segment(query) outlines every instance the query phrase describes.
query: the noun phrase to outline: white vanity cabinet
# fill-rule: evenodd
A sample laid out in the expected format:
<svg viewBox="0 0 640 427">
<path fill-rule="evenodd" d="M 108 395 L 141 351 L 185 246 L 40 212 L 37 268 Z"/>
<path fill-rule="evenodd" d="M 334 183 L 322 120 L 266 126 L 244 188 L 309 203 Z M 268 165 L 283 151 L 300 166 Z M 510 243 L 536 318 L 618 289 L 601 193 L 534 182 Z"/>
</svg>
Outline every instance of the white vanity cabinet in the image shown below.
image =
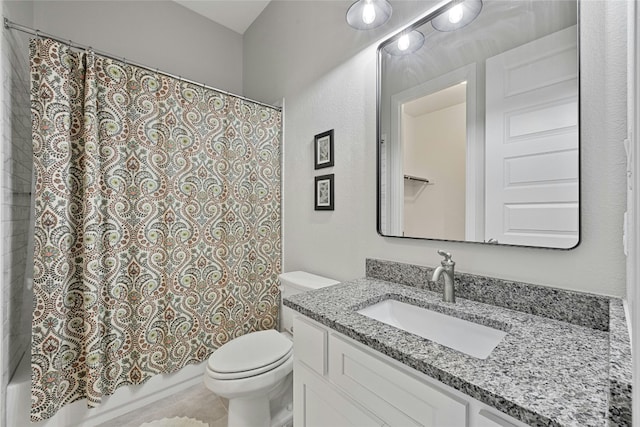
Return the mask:
<svg viewBox="0 0 640 427">
<path fill-rule="evenodd" d="M 466 427 L 522 427 L 526 425 L 468 396 L 368 347 L 299 314 L 294 320 L 294 426 L 299 427 L 385 426 Z"/>
</svg>

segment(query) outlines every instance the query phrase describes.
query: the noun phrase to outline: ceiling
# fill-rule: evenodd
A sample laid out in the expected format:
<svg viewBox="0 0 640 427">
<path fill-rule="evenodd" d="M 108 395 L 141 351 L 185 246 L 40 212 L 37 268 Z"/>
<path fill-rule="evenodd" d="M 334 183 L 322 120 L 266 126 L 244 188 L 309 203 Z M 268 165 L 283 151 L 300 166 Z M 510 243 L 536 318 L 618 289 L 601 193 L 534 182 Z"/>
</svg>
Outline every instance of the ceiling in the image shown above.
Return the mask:
<svg viewBox="0 0 640 427">
<path fill-rule="evenodd" d="M 451 86 L 431 94 L 422 97 L 406 103 L 405 102 L 403 111 L 413 117 L 417 117 L 455 105 L 466 102 L 466 81 L 461 83 Z"/>
<path fill-rule="evenodd" d="M 262 12 L 271 0 L 173 0 L 177 3 L 207 18 L 232 30 L 242 35 L 254 21 Z"/>
</svg>

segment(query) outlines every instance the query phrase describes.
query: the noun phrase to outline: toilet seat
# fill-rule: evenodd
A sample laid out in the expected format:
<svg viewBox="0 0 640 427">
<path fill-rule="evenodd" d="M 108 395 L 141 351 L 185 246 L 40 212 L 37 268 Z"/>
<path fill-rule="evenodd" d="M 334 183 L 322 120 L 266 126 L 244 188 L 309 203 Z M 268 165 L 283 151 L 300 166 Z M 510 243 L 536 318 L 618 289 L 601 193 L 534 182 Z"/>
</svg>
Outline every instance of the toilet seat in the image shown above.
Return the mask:
<svg viewBox="0 0 640 427">
<path fill-rule="evenodd" d="M 275 369 L 293 357 L 293 343 L 283 335 L 273 329 L 246 334 L 231 341 L 220 347 L 209 359 L 207 366 L 207 372 L 210 377 L 221 380 L 232 380 L 252 377 Z"/>
<path fill-rule="evenodd" d="M 250 377 L 258 375 L 272 370 L 284 364 L 287 360 L 293 356 L 293 351 L 292 349 L 278 360 L 272 363 L 265 366 L 250 370 L 239 372 L 226 373 L 216 372 L 210 365 L 208 371 L 209 376 L 216 379 L 225 380 L 241 379 Z"/>
</svg>

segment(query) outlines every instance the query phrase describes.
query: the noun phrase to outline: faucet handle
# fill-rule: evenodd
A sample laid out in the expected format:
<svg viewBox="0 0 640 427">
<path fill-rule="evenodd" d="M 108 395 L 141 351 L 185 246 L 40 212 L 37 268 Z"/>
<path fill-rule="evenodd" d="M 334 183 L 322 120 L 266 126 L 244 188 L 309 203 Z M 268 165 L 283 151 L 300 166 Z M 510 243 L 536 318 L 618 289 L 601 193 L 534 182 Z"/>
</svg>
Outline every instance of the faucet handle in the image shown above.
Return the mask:
<svg viewBox="0 0 640 427">
<path fill-rule="evenodd" d="M 451 264 L 455 265 L 455 263 L 456 262 L 452 261 L 452 257 L 451 253 L 447 252 L 443 250 L 439 250 L 436 252 L 440 255 L 444 257 L 444 259 L 442 262 L 443 265 L 447 264 Z"/>
</svg>

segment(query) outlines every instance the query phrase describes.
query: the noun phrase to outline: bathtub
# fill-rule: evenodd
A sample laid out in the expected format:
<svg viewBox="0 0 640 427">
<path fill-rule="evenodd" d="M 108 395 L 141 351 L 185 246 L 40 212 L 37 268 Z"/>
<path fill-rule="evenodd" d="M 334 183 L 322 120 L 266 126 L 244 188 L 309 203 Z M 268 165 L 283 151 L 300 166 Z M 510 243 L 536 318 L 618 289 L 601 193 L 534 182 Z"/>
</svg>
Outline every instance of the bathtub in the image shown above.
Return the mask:
<svg viewBox="0 0 640 427">
<path fill-rule="evenodd" d="M 85 399 L 71 403 L 60 409 L 52 418 L 35 423 L 30 423 L 30 355 L 27 351 L 23 356 L 7 388 L 7 426 L 60 427 L 93 426 L 97 425 L 158 400 L 172 395 L 202 382 L 206 365 L 206 361 L 196 365 L 188 365 L 176 373 L 156 375 L 140 386 L 124 386 L 116 391 L 113 395 L 104 398 L 102 404 L 97 408 L 87 408 Z"/>
</svg>

